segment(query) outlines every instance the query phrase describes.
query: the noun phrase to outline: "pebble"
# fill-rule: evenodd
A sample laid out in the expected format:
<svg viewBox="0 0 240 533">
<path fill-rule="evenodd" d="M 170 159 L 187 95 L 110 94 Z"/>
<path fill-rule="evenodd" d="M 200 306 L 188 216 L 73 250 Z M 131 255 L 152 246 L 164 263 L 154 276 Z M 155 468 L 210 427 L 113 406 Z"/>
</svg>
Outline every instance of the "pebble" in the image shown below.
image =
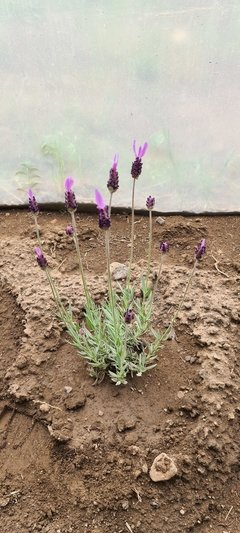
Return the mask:
<svg viewBox="0 0 240 533">
<path fill-rule="evenodd" d="M 136 418 L 134 417 L 125 418 L 123 417 L 119 417 L 117 421 L 117 426 L 118 432 L 121 432 L 126 431 L 126 430 L 135 428 L 136 424 Z"/>
<path fill-rule="evenodd" d="M 150 478 L 155 482 L 162 481 L 166 481 L 170 479 L 175 476 L 178 472 L 178 470 L 174 459 L 166 454 L 164 453 L 160 453 L 154 460 L 151 467 L 150 472 Z"/>
<path fill-rule="evenodd" d="M 165 223 L 165 219 L 163 219 L 163 218 L 159 216 L 159 217 L 156 218 L 155 222 L 159 224 L 160 225 L 166 224 Z"/>
<path fill-rule="evenodd" d="M 73 388 L 70 386 L 66 386 L 65 385 L 64 390 L 67 394 L 70 394 L 72 392 Z"/>
<path fill-rule="evenodd" d="M 40 411 L 44 413 L 48 413 L 50 411 L 50 407 L 49 404 L 48 404 L 44 402 L 41 405 L 40 403 L 40 408 L 39 406 Z"/>
<path fill-rule="evenodd" d="M 124 264 L 117 262 L 113 262 L 110 266 L 111 276 L 112 274 L 112 279 L 116 281 L 126 279 L 128 274 L 128 267 Z"/>
</svg>

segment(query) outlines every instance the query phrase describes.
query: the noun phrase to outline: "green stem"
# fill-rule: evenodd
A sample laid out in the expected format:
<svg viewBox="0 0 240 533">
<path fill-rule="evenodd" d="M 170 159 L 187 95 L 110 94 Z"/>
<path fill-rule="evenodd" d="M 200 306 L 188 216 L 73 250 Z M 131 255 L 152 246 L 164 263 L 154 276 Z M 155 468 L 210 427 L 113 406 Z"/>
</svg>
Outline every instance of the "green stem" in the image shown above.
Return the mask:
<svg viewBox="0 0 240 533">
<path fill-rule="evenodd" d="M 157 278 L 155 284 L 155 285 L 152 292 L 152 304 L 153 302 L 157 288 L 160 277 L 162 272 L 163 264 L 163 256 L 162 252 L 160 258 L 159 269 L 157 274 Z"/>
<path fill-rule="evenodd" d="M 113 192 L 110 192 L 110 197 L 109 201 L 108 212 L 109 218 L 111 218 L 111 214 L 112 200 Z"/>
<path fill-rule="evenodd" d="M 147 280 L 148 280 L 150 272 L 150 267 L 152 255 L 152 212 L 153 211 L 149 210 L 149 244 L 148 255 L 147 272 Z"/>
<path fill-rule="evenodd" d="M 113 318 L 115 329 L 116 332 L 117 328 L 115 312 L 115 307 L 113 295 L 112 283 L 111 279 L 110 262 L 110 242 L 109 238 L 110 234 L 108 229 L 105 232 L 105 239 L 106 253 L 107 267 L 108 283 L 109 297 L 110 303 L 112 310 Z"/>
<path fill-rule="evenodd" d="M 74 230 L 73 237 L 76 250 L 78 259 L 80 273 L 83 285 L 84 291 L 88 306 L 90 305 L 91 301 L 84 273 L 83 264 L 77 234 L 77 228 L 76 224 L 75 215 L 73 211 L 70 212 L 71 216 L 73 229 Z"/>
<path fill-rule="evenodd" d="M 40 248 L 42 247 L 42 243 L 41 242 L 39 230 L 38 226 L 37 215 L 35 214 L 33 214 L 34 221 L 36 234 L 37 236 L 37 240 L 40 247 Z"/>
<path fill-rule="evenodd" d="M 55 284 L 54 280 L 53 280 L 48 267 L 47 266 L 45 270 L 46 272 L 47 278 L 52 292 L 54 300 L 57 306 L 61 317 L 63 317 L 65 310 L 63 305 L 57 288 Z"/>
<path fill-rule="evenodd" d="M 130 246 L 131 244 L 130 250 L 130 254 L 129 269 L 127 281 L 127 286 L 129 286 L 131 277 L 131 272 L 133 260 L 134 244 L 134 221 L 135 223 L 134 217 L 135 213 L 134 213 L 135 193 L 135 184 L 136 180 L 134 177 L 133 181 L 132 194 L 132 207 L 131 226 L 131 239 Z"/>
</svg>

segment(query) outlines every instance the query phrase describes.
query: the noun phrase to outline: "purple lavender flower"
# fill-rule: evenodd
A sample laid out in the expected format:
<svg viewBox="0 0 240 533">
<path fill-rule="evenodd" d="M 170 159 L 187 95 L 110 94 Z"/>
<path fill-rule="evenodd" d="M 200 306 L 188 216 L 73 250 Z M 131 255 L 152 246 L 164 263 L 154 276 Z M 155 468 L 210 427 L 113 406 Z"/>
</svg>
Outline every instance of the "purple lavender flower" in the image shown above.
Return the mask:
<svg viewBox="0 0 240 533">
<path fill-rule="evenodd" d="M 204 239 L 202 239 L 199 244 L 195 247 L 195 256 L 197 260 L 201 259 L 202 257 L 206 252 L 206 240 Z"/>
<path fill-rule="evenodd" d="M 154 208 L 155 204 L 155 198 L 151 196 L 148 196 L 146 200 L 146 206 L 148 210 L 152 210 Z"/>
<path fill-rule="evenodd" d="M 75 195 L 76 194 L 72 191 L 72 187 L 74 183 L 74 181 L 72 177 L 68 177 L 65 181 L 65 204 L 66 208 L 70 211 L 74 211 L 77 209 L 77 205 Z"/>
<path fill-rule="evenodd" d="M 36 256 L 36 260 L 37 260 L 39 266 L 43 269 L 45 269 L 48 265 L 47 261 L 45 257 L 42 252 L 40 247 L 35 247 L 34 251 L 35 251 Z"/>
<path fill-rule="evenodd" d="M 142 147 L 141 145 L 137 151 L 136 146 L 136 142 L 134 139 L 133 144 L 133 149 L 135 156 L 135 161 L 132 163 L 131 174 L 134 179 L 136 179 L 140 176 L 142 169 L 142 158 L 145 154 L 148 147 L 148 145 L 146 141 Z"/>
<path fill-rule="evenodd" d="M 74 229 L 72 225 L 68 225 L 65 229 L 65 231 L 68 236 L 72 236 L 74 232 Z"/>
<path fill-rule="evenodd" d="M 103 198 L 101 194 L 97 189 L 95 192 L 95 201 L 98 209 L 99 215 L 99 225 L 100 229 L 109 229 L 111 222 L 108 211 L 108 207 L 107 207 Z"/>
<path fill-rule="evenodd" d="M 129 308 L 125 313 L 124 316 L 125 323 L 130 324 L 135 317 L 134 311 L 133 310 Z"/>
<path fill-rule="evenodd" d="M 107 187 L 110 192 L 112 193 L 116 192 L 119 187 L 119 177 L 117 169 L 118 161 L 118 155 L 115 155 L 113 161 L 112 166 L 109 173 L 109 179 L 107 183 Z"/>
<path fill-rule="evenodd" d="M 34 214 L 38 214 L 39 212 L 39 210 L 37 202 L 32 190 L 30 189 L 29 188 L 28 192 L 29 210 Z"/>
<path fill-rule="evenodd" d="M 163 240 L 160 244 L 160 251 L 163 253 L 165 253 L 169 251 L 169 244 L 167 242 L 163 242 Z"/>
</svg>

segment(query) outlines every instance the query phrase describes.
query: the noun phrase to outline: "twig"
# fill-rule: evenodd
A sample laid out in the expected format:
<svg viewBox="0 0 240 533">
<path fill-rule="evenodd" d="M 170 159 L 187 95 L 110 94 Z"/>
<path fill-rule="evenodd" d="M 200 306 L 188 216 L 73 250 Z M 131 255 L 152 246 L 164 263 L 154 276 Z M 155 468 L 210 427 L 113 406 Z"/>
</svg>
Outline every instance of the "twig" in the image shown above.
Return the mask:
<svg viewBox="0 0 240 533">
<path fill-rule="evenodd" d="M 67 257 L 63 259 L 63 260 L 57 268 L 56 270 L 59 271 L 64 262 L 67 260 Z"/>
<path fill-rule="evenodd" d="M 126 524 L 125 522 L 127 529 L 131 532 L 129 533 L 133 533 L 133 531 L 131 527 L 128 523 L 127 521 Z"/>
<path fill-rule="evenodd" d="M 233 506 L 231 506 L 225 518 L 225 522 L 227 520 L 230 514 L 233 509 Z"/>
<path fill-rule="evenodd" d="M 62 411 L 62 409 L 56 406 L 54 406 L 46 402 L 37 400 L 33 400 L 31 401 L 35 404 L 42 404 L 40 405 L 44 404 L 50 407 L 51 408 L 61 411 Z"/>
<path fill-rule="evenodd" d="M 228 278 L 229 278 L 229 275 L 224 272 L 218 268 L 219 261 L 212 255 L 211 256 L 214 260 L 215 261 L 214 266 L 219 273 Z"/>
</svg>

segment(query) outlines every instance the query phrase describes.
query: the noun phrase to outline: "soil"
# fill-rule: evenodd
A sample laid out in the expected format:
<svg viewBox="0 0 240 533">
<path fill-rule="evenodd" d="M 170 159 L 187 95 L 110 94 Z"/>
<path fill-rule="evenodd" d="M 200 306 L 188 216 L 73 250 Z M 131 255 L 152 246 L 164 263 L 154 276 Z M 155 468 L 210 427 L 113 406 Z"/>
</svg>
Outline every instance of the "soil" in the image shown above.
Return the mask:
<svg viewBox="0 0 240 533">
<path fill-rule="evenodd" d="M 239 385 L 240 309 L 239 305 L 240 247 L 239 218 L 234 216 L 216 217 L 166 217 L 162 226 L 154 220 L 154 269 L 159 261 L 159 240 L 170 241 L 170 252 L 164 256 L 164 270 L 157 290 L 154 317 L 155 326 L 161 328 L 167 325 L 184 289 L 188 273 L 192 268 L 194 247 L 202 237 L 207 238 L 207 254 L 200 263 L 177 322 L 174 334 L 160 349 L 157 366 L 143 376 L 130 379 L 128 385 L 117 387 L 106 378 L 101 384 L 95 385 L 84 362 L 68 342 L 67 336 L 56 319 L 54 306 L 44 273 L 36 263 L 33 251 L 36 242 L 31 215 L 24 211 L 1 211 L 0 216 L 0 323 L 1 327 L 0 374 L 0 533 L 15 533 L 39 532 L 46 533 L 179 533 L 240 533 L 239 417 L 240 413 Z M 40 215 L 39 220 L 44 249 L 54 276 L 66 301 L 70 301 L 76 314 L 81 318 L 84 301 L 72 239 L 63 231 L 69 221 L 66 213 L 49 212 Z M 101 300 L 106 293 L 106 273 L 103 235 L 98 228 L 96 216 L 78 215 L 79 236 L 90 290 L 96 300 Z M 130 221 L 128 216 L 113 215 L 111 261 L 128 262 Z M 136 217 L 135 264 L 133 275 L 137 282 L 146 258 L 148 227 L 147 218 Z M 176 466 L 177 473 L 169 480 L 153 482 L 149 474 L 154 459 L 163 452 Z"/>
</svg>

